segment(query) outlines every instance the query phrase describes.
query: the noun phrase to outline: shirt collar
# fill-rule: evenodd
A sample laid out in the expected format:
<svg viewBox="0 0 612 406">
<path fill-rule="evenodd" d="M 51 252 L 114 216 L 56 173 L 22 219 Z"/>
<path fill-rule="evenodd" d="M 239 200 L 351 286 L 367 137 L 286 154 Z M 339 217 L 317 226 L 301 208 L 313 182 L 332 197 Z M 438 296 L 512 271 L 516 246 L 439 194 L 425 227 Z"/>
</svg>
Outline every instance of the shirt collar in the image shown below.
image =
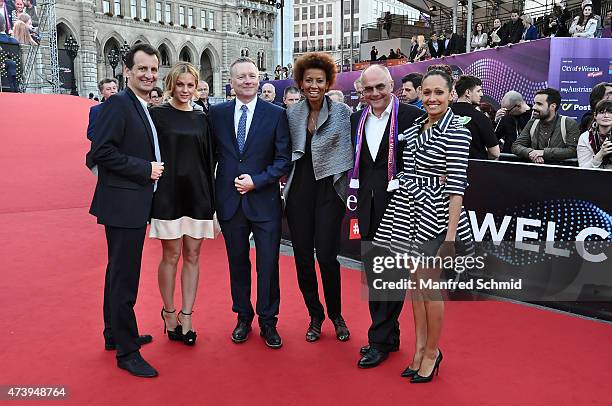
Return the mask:
<svg viewBox="0 0 612 406">
<path fill-rule="evenodd" d="M 372 109 L 370 110 L 369 115 L 377 119 L 381 119 L 387 115 L 390 115 L 392 109 L 393 103 L 393 99 L 392 97 L 388 105 L 379 118 L 375 116 Z"/>
<path fill-rule="evenodd" d="M 249 112 L 254 112 L 257 102 L 257 98 L 256 96 L 253 100 L 247 103 L 246 104 L 242 102 L 237 98 L 235 99 L 236 101 L 236 105 L 235 110 L 238 111 L 240 110 L 243 105 L 246 105 L 248 109 Z"/>
<path fill-rule="evenodd" d="M 142 105 L 145 110 L 148 108 L 148 103 L 143 99 L 134 93 L 137 98 Z"/>
</svg>

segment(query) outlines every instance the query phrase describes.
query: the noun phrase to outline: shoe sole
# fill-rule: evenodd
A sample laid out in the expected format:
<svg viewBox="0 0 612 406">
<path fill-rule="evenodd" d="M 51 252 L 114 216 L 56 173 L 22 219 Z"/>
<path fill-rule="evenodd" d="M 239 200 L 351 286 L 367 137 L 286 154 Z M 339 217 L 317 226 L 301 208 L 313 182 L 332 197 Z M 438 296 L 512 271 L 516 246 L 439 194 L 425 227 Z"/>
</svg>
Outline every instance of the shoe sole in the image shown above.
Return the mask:
<svg viewBox="0 0 612 406">
<path fill-rule="evenodd" d="M 264 338 L 264 340 L 266 344 L 266 346 L 267 346 L 272 349 L 279 349 L 283 346 L 282 341 L 280 344 L 276 345 L 273 345 L 269 344 Z"/>
<path fill-rule="evenodd" d="M 282 341 L 281 339 L 281 343 L 276 345 L 269 344 L 266 339 L 262 336 L 260 335 L 261 337 L 264 341 L 266 345 L 267 346 L 272 349 L 278 349 L 282 347 L 283 345 Z"/>
<path fill-rule="evenodd" d="M 234 342 L 236 344 L 240 344 L 245 342 L 249 339 L 248 334 L 244 339 L 240 340 L 237 339 L 232 336 L 231 337 L 232 342 Z"/>
<path fill-rule="evenodd" d="M 130 371 L 126 368 L 119 366 L 118 367 L 118 368 L 127 371 L 131 375 L 136 377 L 149 378 L 153 378 L 158 376 L 158 372 L 153 375 L 143 375 L 135 374 Z"/>
<path fill-rule="evenodd" d="M 384 360 L 376 364 L 365 366 L 363 366 L 358 363 L 358 368 L 363 369 L 369 369 L 377 367 L 381 365 L 384 361 Z"/>
</svg>

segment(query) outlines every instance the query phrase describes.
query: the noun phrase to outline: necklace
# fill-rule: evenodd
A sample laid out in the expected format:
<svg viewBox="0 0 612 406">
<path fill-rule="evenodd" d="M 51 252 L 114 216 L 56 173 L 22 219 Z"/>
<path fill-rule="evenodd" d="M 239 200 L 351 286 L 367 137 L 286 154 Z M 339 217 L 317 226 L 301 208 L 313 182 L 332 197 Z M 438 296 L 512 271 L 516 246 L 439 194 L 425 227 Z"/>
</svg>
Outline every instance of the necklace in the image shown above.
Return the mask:
<svg viewBox="0 0 612 406">
<path fill-rule="evenodd" d="M 318 114 L 316 116 L 313 114 L 311 114 L 309 118 L 310 121 L 314 130 L 314 132 L 316 132 L 318 128 L 317 126 Z"/>
</svg>

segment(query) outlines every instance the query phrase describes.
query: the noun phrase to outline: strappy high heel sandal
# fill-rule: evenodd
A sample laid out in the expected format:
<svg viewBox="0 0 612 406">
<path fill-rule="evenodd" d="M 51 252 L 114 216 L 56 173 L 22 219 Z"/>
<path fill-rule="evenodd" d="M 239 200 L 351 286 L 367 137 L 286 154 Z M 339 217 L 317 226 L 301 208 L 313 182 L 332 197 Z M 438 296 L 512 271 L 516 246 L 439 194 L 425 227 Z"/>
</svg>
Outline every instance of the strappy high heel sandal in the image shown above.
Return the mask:
<svg viewBox="0 0 612 406">
<path fill-rule="evenodd" d="M 195 345 L 196 341 L 197 335 L 194 330 L 190 330 L 183 334 L 182 339 L 183 343 L 186 345 L 191 346 Z M 186 313 L 181 310 L 178 315 L 191 316 L 193 312 L 193 311 L 190 313 Z M 177 317 L 179 324 L 181 323 L 179 317 Z"/>
<path fill-rule="evenodd" d="M 164 313 L 172 314 L 176 312 L 176 310 L 171 311 L 167 311 L 166 309 L 162 307 L 161 313 L 161 317 L 164 323 L 164 334 L 168 335 L 169 340 L 174 341 L 183 341 L 182 327 L 180 323 L 176 326 L 174 330 L 167 329 L 166 322 L 164 315 Z"/>
</svg>

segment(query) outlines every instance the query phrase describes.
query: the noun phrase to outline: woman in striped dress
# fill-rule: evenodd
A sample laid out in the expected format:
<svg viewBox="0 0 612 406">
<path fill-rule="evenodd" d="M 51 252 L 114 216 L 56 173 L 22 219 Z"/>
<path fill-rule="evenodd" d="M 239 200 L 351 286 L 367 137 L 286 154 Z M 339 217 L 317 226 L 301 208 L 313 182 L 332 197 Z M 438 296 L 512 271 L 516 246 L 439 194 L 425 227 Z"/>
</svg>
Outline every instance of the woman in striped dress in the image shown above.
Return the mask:
<svg viewBox="0 0 612 406">
<path fill-rule="evenodd" d="M 449 107 L 451 101 L 452 79 L 447 73 L 440 70 L 432 70 L 427 73 L 422 81 L 423 101 L 427 114 L 416 120 L 415 124 L 399 137 L 407 142 L 403 152 L 404 170 L 397 174 L 396 190 L 384 216 L 375 238 L 375 244 L 387 247 L 396 253 L 408 253 L 413 256 L 438 257 L 454 257 L 456 253 L 466 254 L 473 250 L 471 232 L 466 214 L 462 207 L 463 194 L 467 184 L 467 171 L 469 148 L 471 140 L 470 132 L 458 121 Z M 411 363 L 401 375 L 415 383 L 430 382 L 442 359 L 442 354 L 438 347 L 444 312 L 444 303 L 439 292 L 419 290 L 419 280 L 440 276 L 440 270 L 420 268 L 414 274 L 417 288 L 412 295 L 416 340 L 416 349 Z"/>
</svg>

